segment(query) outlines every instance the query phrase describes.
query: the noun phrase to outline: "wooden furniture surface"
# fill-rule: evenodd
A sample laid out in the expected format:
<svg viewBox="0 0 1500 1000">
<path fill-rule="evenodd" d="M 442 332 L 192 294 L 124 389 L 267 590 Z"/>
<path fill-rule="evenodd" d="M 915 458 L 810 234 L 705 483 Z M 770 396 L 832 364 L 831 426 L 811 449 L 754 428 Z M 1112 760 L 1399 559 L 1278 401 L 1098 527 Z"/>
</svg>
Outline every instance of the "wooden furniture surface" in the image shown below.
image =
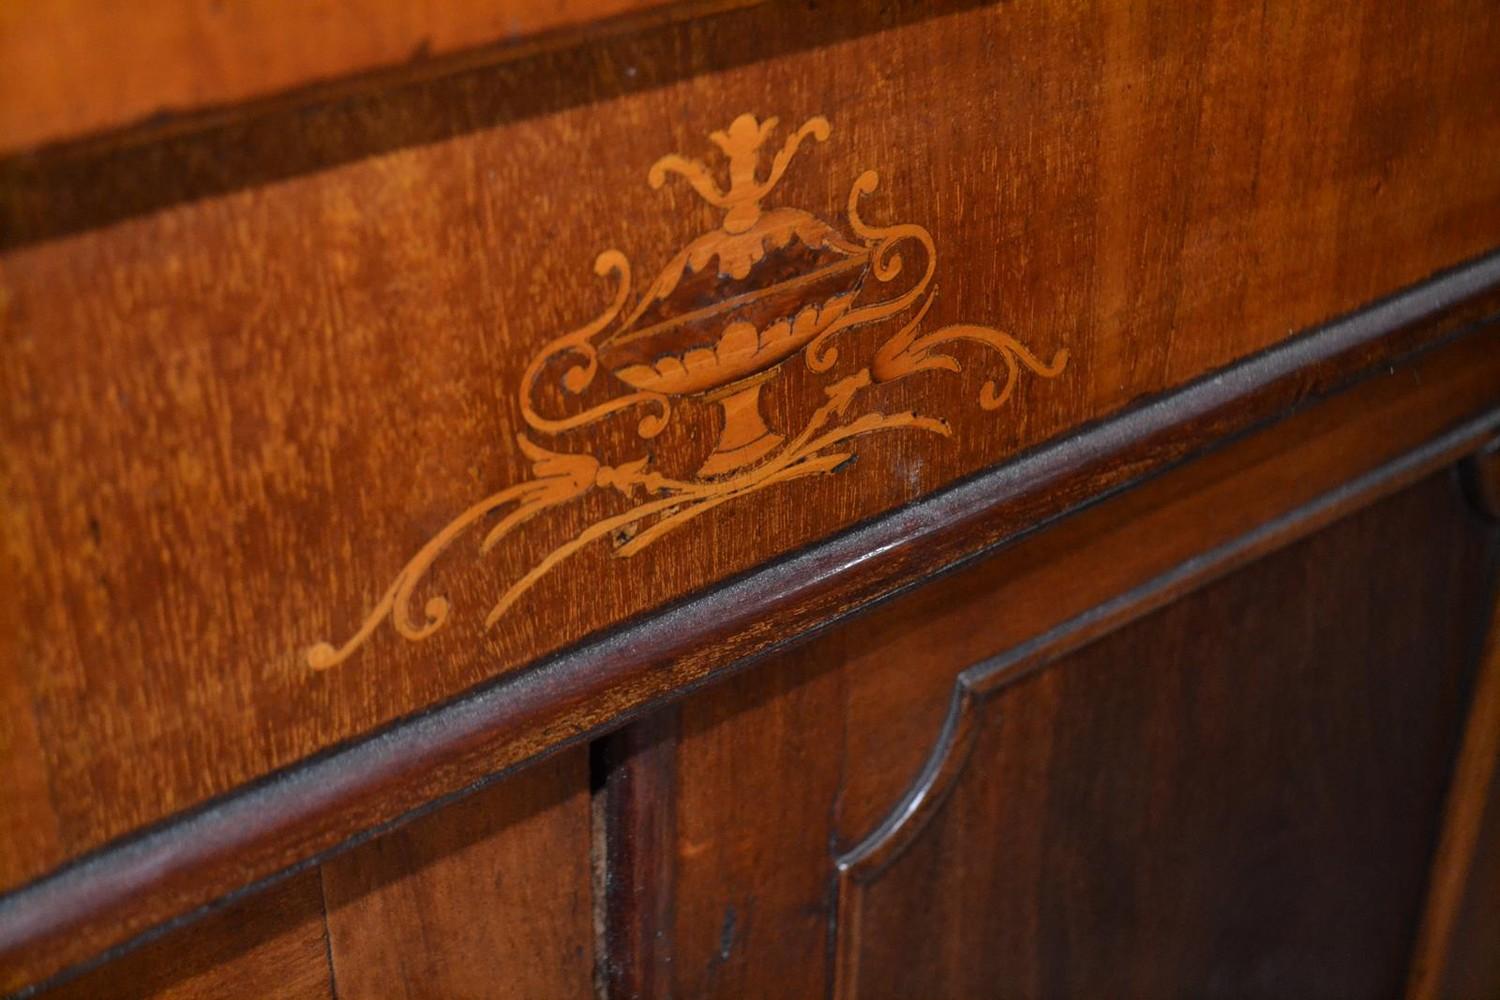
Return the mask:
<svg viewBox="0 0 1500 1000">
<path fill-rule="evenodd" d="M 0 27 L 0 572 L 0 988 L 59 996 L 1481 996 L 1500 992 L 1500 797 L 1495 564 L 1500 491 L 1500 19 L 1488 4 L 672 3 L 654 0 L 438 5 L 159 2 L 134 10 L 81 1 L 9 5 Z"/>
<path fill-rule="evenodd" d="M 129 127 L 148 134 L 185 127 L 253 101 L 271 105 L 286 95 L 297 101 L 308 89 L 345 90 L 352 75 L 361 87 L 382 73 L 447 72 L 457 61 L 492 62 L 568 38 L 569 29 L 641 24 L 643 14 L 672 14 L 666 4 L 649 0 L 531 0 L 500 5 L 474 2 L 408 3 L 373 0 L 333 3 L 281 4 L 266 0 L 219 3 L 208 0 L 151 0 L 124 8 L 88 0 L 18 0 L 0 9 L 0 91 L 8 95 L 0 114 L 0 150 L 15 152 L 82 139 Z"/>
</svg>

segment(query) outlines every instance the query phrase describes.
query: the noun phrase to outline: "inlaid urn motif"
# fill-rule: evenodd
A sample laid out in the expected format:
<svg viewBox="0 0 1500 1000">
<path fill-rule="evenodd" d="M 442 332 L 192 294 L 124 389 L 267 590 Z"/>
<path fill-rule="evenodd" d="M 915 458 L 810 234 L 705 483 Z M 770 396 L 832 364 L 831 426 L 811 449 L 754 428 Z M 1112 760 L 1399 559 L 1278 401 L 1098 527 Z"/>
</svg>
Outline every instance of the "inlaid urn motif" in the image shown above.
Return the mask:
<svg viewBox="0 0 1500 1000">
<path fill-rule="evenodd" d="M 402 567 L 354 634 L 340 645 L 319 641 L 305 651 L 306 664 L 316 670 L 331 668 L 352 656 L 387 619 L 405 640 L 423 640 L 445 625 L 451 610 L 446 597 L 430 596 L 416 613 L 417 588 L 454 540 L 481 521 L 493 520 L 479 547 L 483 555 L 544 513 L 601 490 L 616 497 L 611 513 L 589 520 L 576 515 L 565 535 L 545 541 L 544 556 L 500 594 L 483 621 L 492 627 L 541 580 L 585 547 L 610 544 L 616 557 L 630 558 L 724 503 L 749 503 L 756 494 L 804 477 L 836 474 L 854 455 L 854 439 L 879 432 L 916 432 L 948 437 L 953 431 L 944 419 L 911 411 L 887 412 L 878 408 L 880 385 L 926 371 L 961 372 L 960 361 L 942 348 L 960 340 L 987 346 L 1005 367 L 1004 380 L 989 379 L 980 389 L 980 406 L 995 410 L 1009 398 L 1023 369 L 1048 379 L 1061 375 L 1069 356 L 1061 349 L 1046 363 L 1009 334 L 989 326 L 959 323 L 919 333 L 931 302 L 938 255 L 929 231 L 917 224 L 871 225 L 860 216 L 859 200 L 877 190 L 879 176 L 867 170 L 851 184 L 844 229 L 801 209 L 764 205 L 806 140 L 827 141 L 832 130 L 825 118 L 815 116 L 787 136 L 767 164 L 767 147 L 779 123 L 745 114 L 709 136 L 727 162 L 728 186 L 721 187 L 709 165 L 674 154 L 658 159 L 646 176 L 655 189 L 677 174 L 723 215 L 720 225 L 677 249 L 630 308 L 631 266 L 623 253 L 608 249 L 595 260 L 595 273 L 617 282 L 611 304 L 591 322 L 551 340 L 532 358 L 517 389 L 517 409 L 526 429 L 515 442 L 532 467 L 531 475 L 471 504 L 436 534 Z M 666 429 L 676 406 L 690 400 L 718 410 L 717 437 L 705 461 L 686 479 L 665 474 L 651 450 L 610 465 L 600 458 L 598 425 L 629 410 L 642 411 L 634 430 L 645 441 Z M 858 368 L 825 384 L 818 405 L 798 428 L 771 428 L 760 410 L 761 391 L 783 365 L 800 356 L 812 374 L 829 373 L 838 359 L 838 334 L 882 324 L 892 327 Z M 543 401 L 577 405 L 574 412 L 542 412 Z M 566 393 L 538 392 L 555 378 Z"/>
<path fill-rule="evenodd" d="M 870 266 L 870 251 L 804 210 L 793 208 L 762 209 L 761 200 L 777 182 L 805 135 L 824 140 L 830 132 L 824 120 L 815 118 L 790 138 L 765 181 L 757 178 L 763 145 L 778 123 L 773 117 L 762 124 L 747 114 L 710 138 L 729 157 L 729 190 L 717 188 L 706 165 L 667 157 L 651 173 L 652 184 L 659 187 L 670 170 L 684 174 L 710 203 L 726 211 L 721 226 L 694 239 L 668 262 L 646 292 L 630 319 L 600 345 L 600 360 L 618 378 L 635 389 L 677 396 L 702 396 L 722 407 L 722 426 L 717 445 L 698 473 L 704 476 L 724 475 L 764 457 L 786 439 L 768 428 L 759 411 L 759 391 L 778 366 L 849 314 Z"/>
</svg>

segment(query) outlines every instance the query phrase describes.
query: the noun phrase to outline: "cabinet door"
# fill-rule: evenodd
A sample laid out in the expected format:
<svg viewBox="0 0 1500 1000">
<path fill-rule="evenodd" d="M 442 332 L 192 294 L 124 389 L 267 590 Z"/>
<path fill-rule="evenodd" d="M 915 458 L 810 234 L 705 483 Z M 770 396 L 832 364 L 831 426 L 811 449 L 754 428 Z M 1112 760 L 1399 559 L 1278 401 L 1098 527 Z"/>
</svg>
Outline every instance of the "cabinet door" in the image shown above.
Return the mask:
<svg viewBox="0 0 1500 1000">
<path fill-rule="evenodd" d="M 1486 616 L 1488 533 L 1480 529 L 1447 476 L 1439 476 L 1228 577 L 1030 675 L 986 678 L 981 694 L 964 702 L 968 739 L 951 742 L 947 799 L 924 826 L 894 831 L 896 841 L 845 871 L 840 929 L 847 996 L 1394 996 L 1403 986 L 1475 663 L 1474 637 Z"/>
<path fill-rule="evenodd" d="M 590 802 L 586 750 L 574 747 L 356 846 L 262 891 L 254 892 L 203 919 L 178 928 L 40 994 L 48 1000 L 314 1000 L 408 1000 L 584 998 L 593 997 L 593 908 L 590 861 Z"/>
<path fill-rule="evenodd" d="M 657 738 L 620 762 L 611 780 L 653 790 L 627 804 L 635 823 L 657 831 L 660 856 L 628 859 L 644 877 L 609 908 L 616 921 L 658 920 L 625 995 L 660 995 L 666 979 L 680 996 L 1394 996 L 1406 984 L 1492 605 L 1496 528 L 1470 504 L 1451 466 L 1255 551 L 1213 545 L 1145 585 L 1112 595 L 1057 628 L 1016 641 L 1017 625 L 1041 615 L 1030 603 L 1064 602 L 1126 574 L 1112 559 L 1149 563 L 1153 518 L 1191 518 L 1205 495 L 1115 525 L 1119 548 L 1104 523 L 1003 553 L 703 693 L 649 724 Z"/>
</svg>

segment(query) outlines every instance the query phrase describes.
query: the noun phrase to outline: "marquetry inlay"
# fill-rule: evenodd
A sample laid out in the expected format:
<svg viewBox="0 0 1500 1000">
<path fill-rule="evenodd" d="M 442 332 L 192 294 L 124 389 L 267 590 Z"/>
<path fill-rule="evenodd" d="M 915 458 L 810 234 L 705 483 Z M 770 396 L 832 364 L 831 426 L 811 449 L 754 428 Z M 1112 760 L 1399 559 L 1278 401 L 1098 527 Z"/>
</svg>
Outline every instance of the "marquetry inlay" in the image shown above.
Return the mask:
<svg viewBox="0 0 1500 1000">
<path fill-rule="evenodd" d="M 434 595 L 414 614 L 415 589 L 439 555 L 479 521 L 498 514 L 479 546 L 487 554 L 536 515 L 602 489 L 624 497 L 622 510 L 581 525 L 504 590 L 487 610 L 485 625 L 495 624 L 544 576 L 587 546 L 608 541 L 617 557 L 630 558 L 713 508 L 804 477 L 833 474 L 855 455 L 854 439 L 879 432 L 911 431 L 951 437 L 950 424 L 928 413 L 881 411 L 875 397 L 881 385 L 927 370 L 961 371 L 960 362 L 942 348 L 956 341 L 978 342 L 997 353 L 1005 374 L 983 383 L 979 406 L 995 410 L 1009 398 L 1023 368 L 1045 378 L 1057 377 L 1068 363 L 1065 349 L 1045 363 L 1011 335 L 985 325 L 960 324 L 919 332 L 932 300 L 937 254 L 930 232 L 917 224 L 874 225 L 860 216 L 859 201 L 876 190 L 879 176 L 868 170 L 853 181 L 844 230 L 798 208 L 764 206 L 804 142 L 829 139 L 829 121 L 815 116 L 786 138 L 761 178 L 762 150 L 778 125 L 746 114 L 709 137 L 728 160 L 728 187 L 721 186 L 710 165 L 673 154 L 656 161 L 647 175 L 653 189 L 679 174 L 707 202 L 725 212 L 719 226 L 691 241 L 671 258 L 632 305 L 630 261 L 616 249 L 599 254 L 594 271 L 616 283 L 612 302 L 598 318 L 547 343 L 532 359 L 518 386 L 518 410 L 531 432 L 518 435 L 516 444 L 532 465 L 532 476 L 475 502 L 430 539 L 399 572 L 356 633 L 339 646 L 319 641 L 305 655 L 314 670 L 336 666 L 361 647 L 387 618 L 401 637 L 421 641 L 442 627 L 451 613 L 448 600 Z M 632 460 L 606 465 L 591 447 L 587 429 L 620 410 L 640 409 L 636 432 L 643 441 L 661 434 L 681 402 L 692 399 L 719 409 L 716 445 L 694 473 L 667 476 L 645 445 Z M 858 369 L 826 383 L 824 400 L 799 427 L 772 428 L 760 409 L 761 390 L 798 353 L 813 374 L 830 373 L 839 357 L 839 334 L 883 322 L 895 327 Z M 553 373 L 561 367 L 559 382 L 567 397 L 580 397 L 603 377 L 611 388 L 608 398 L 572 412 L 544 412 L 543 400 L 554 399 Z M 919 251 L 922 271 L 915 281 L 898 282 L 911 252 Z"/>
</svg>

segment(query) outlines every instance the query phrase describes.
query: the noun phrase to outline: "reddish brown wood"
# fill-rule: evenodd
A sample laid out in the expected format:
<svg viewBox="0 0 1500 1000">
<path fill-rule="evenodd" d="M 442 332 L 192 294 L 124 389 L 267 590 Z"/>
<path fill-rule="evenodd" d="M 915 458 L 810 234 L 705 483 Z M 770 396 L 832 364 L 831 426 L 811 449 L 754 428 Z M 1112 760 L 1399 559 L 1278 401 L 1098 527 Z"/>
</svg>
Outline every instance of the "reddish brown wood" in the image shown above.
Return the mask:
<svg viewBox="0 0 1500 1000">
<path fill-rule="evenodd" d="M 735 886 L 744 887 L 737 909 L 749 899 L 779 927 L 824 913 L 834 845 L 875 832 L 876 850 L 857 859 L 859 868 L 875 870 L 906 845 L 964 765 L 964 742 L 982 729 L 980 714 L 958 713 L 960 730 L 940 736 L 958 672 L 976 660 L 1013 647 L 1019 663 L 1040 663 L 1124 624 L 1422 477 L 1461 452 L 1442 446 L 1402 458 L 1404 448 L 1433 434 L 1431 404 L 1451 382 L 1433 369 L 1363 387 L 1096 507 L 817 638 L 804 650 L 756 666 L 753 673 L 686 702 L 683 715 L 705 719 L 697 746 L 685 741 L 678 763 L 679 783 L 693 789 L 694 824 L 712 849 L 680 852 L 676 894 L 709 960 L 690 966 L 678 951 L 679 975 L 692 976 L 690 994 L 721 987 L 733 994 L 736 974 L 769 975 L 778 968 L 818 993 L 823 962 L 789 962 L 774 944 L 744 942 L 731 963 L 715 963 L 709 932 Z M 947 772 L 925 780 L 902 831 L 876 832 L 877 821 L 896 804 L 930 753 Z M 791 795 L 824 787 L 824 807 L 810 803 L 791 824 L 764 803 Z M 803 732 L 784 719 L 807 718 Z M 784 843 L 793 826 L 801 837 Z"/>
<path fill-rule="evenodd" d="M 829 866 L 826 827 L 840 778 L 839 758 L 827 751 L 840 735 L 839 703 L 844 681 L 823 643 L 735 677 L 681 706 L 683 735 L 676 758 L 676 812 L 673 979 L 676 997 L 821 996 L 827 993 Z"/>
<path fill-rule="evenodd" d="M 1484 793 L 1486 803 L 1461 905 L 1457 913 L 1444 962 L 1442 986 L 1437 995 L 1455 1000 L 1496 995 L 1500 990 L 1500 957 L 1494 943 L 1500 940 L 1500 804 L 1500 769 L 1493 769 L 1490 788 Z"/>
<path fill-rule="evenodd" d="M 915 500 L 1491 248 L 1500 201 L 1490 89 L 1500 49 L 1481 4 L 1393 9 L 1330 4 L 1272 16 L 1230 2 L 1140 19 L 1118 5 L 1082 8 L 1035 3 L 929 7 L 868 2 L 746 10 L 236 119 L 166 136 L 8 157 L 0 166 L 5 356 L 0 397 L 7 490 L 3 573 L 18 583 L 16 628 L 3 634 L 3 703 L 28 705 L 41 759 L 17 764 L 28 799 L 0 824 L 4 886 L 16 887 L 102 844 L 475 688 L 589 637 Z M 532 522 L 514 547 L 481 560 L 466 537 L 415 603 L 443 594 L 469 614 L 423 644 L 386 630 L 343 668 L 308 676 L 307 647 L 354 632 L 408 559 L 472 502 L 529 475 L 514 392 L 537 347 L 596 316 L 611 294 L 590 267 L 599 251 L 618 247 L 645 276 L 717 219 L 690 190 L 649 187 L 648 169 L 662 154 L 713 155 L 705 136 L 745 113 L 831 121 L 832 137 L 801 157 L 776 191 L 777 203 L 841 220 L 853 180 L 874 169 L 882 179 L 862 209 L 873 224 L 908 220 L 931 233 L 939 259 L 930 327 L 974 320 L 1009 331 L 1045 359 L 1071 351 L 1064 375 L 1024 382 L 1000 411 L 977 405 L 999 363 L 977 344 L 954 348 L 959 371 L 931 370 L 869 396 L 881 412 L 940 415 L 953 434 L 872 438 L 842 470 L 717 507 L 666 543 L 625 560 L 602 538 L 491 630 L 483 609 L 575 527 L 570 513 Z M 666 473 L 701 468 L 720 409 L 693 402 L 651 447 Z M 827 398 L 828 379 L 793 365 L 762 397 L 768 422 L 783 431 Z M 636 458 L 634 412 L 581 443 Z M 842 363 L 854 367 L 879 337 L 845 344 Z M 580 518 L 624 500 L 607 489 Z"/>
<path fill-rule="evenodd" d="M 592 907 L 589 862 L 590 818 L 586 753 L 581 749 L 568 750 L 514 777 L 325 863 L 320 872 L 327 905 L 331 959 L 340 1000 L 473 997 L 592 997 Z"/>
<path fill-rule="evenodd" d="M 1060 498 L 1085 497 L 1183 453 L 1186 444 L 1155 428 L 1158 415 L 1218 412 L 1211 401 L 1242 388 L 1232 377 L 1189 392 L 1209 391 L 1208 401 L 1180 397 L 1137 413 L 1143 433 L 1133 442 L 1113 427 L 987 480 L 977 480 L 918 509 L 775 567 L 564 659 L 304 769 L 145 838 L 132 851 L 110 854 L 0 902 L 0 940 L 9 941 L 15 969 L 56 969 L 239 885 L 252 874 L 269 873 L 532 753 L 569 733 L 588 731 L 662 693 L 692 683 L 737 657 L 762 652 L 786 635 L 856 609 L 923 573 L 946 564 L 1035 518 Z M 1291 478 L 1271 459 L 1306 436 L 1297 426 L 1284 438 L 1256 438 L 1269 481 L 1307 498 L 1299 487 L 1334 482 L 1376 455 L 1394 456 L 1487 406 L 1496 397 L 1500 360 L 1490 333 L 1479 333 L 1435 353 L 1422 364 L 1364 384 L 1312 413 L 1317 426 L 1341 428 L 1324 452 L 1313 451 Z M 894 801 L 914 771 L 891 770 L 898 783 L 873 806 L 876 817 Z M 959 663 L 937 674 L 939 719 Z M 912 762 L 914 769 L 931 743 L 932 729 L 922 729 Z M 1482 439 L 1490 422 L 1459 434 L 1460 445 Z M 1167 502 L 1178 485 L 1169 480 L 1153 502 Z M 1251 486 L 1236 500 L 1279 494 Z M 1234 411 L 1245 421 L 1266 397 Z M 1234 467 L 1209 464 L 1208 482 Z M 1068 579 L 1110 579 L 1093 569 Z M 1293 390 L 1293 382 L 1274 383 L 1269 395 Z M 1127 551 L 1151 552 L 1121 535 Z M 1216 497 L 1216 508 L 1233 514 L 1238 508 Z M 1258 362 L 1281 372 L 1273 355 Z M 885 553 L 881 561 L 864 558 L 870 550 Z M 1222 431 L 1227 417 L 1205 423 Z M 1190 550 L 1196 539 L 1176 535 Z M 1323 467 L 1332 479 L 1309 475 Z"/>
<path fill-rule="evenodd" d="M 676 817 L 674 765 L 678 752 L 679 724 L 676 708 L 663 709 L 601 741 L 594 750 L 604 775 L 603 799 L 595 822 L 603 829 L 604 933 L 603 971 L 607 997 L 636 1000 L 671 996 L 673 942 L 675 821 Z"/>
<path fill-rule="evenodd" d="M 954 678 L 963 668 L 1095 615 L 1088 629 L 1121 624 L 1119 616 L 1094 610 L 1122 594 L 1155 592 L 1157 603 L 1181 593 L 1181 583 L 1169 575 L 1208 552 L 1220 555 L 1211 568 L 1218 573 L 1407 483 L 1433 466 L 1420 462 L 1396 476 L 1387 464 L 1450 424 L 1429 409 L 1451 383 L 1435 368 L 1366 386 L 1095 509 L 1088 510 L 939 584 L 901 600 L 854 634 L 846 655 L 864 680 L 849 704 L 850 765 L 839 807 L 839 839 L 847 850 L 872 832 L 916 779 L 950 708 Z M 1119 614 L 1141 614 L 1142 600 L 1122 605 Z M 1475 400 L 1495 394 L 1496 387 L 1474 385 Z M 1461 449 L 1427 457 L 1442 462 L 1459 456 Z M 1447 371 L 1456 375 L 1468 360 Z"/>
<path fill-rule="evenodd" d="M 229 10 L 192 0 L 119 14 L 73 0 L 49 7 L 25 0 L 0 12 L 0 568 L 15 590 L 0 617 L 0 990 L 38 979 L 637 712 L 1212 447 L 1494 312 L 1500 211 L 1500 120 L 1493 112 L 1500 23 L 1480 0 L 1370 5 L 917 4 L 854 0 L 735 9 L 629 0 L 412 10 L 378 0 L 267 16 L 260 0 Z M 1369 405 L 1259 464 L 1177 474 L 1201 520 L 1185 528 L 1176 497 L 1144 491 L 1116 506 L 1128 526 L 1081 517 L 1017 550 L 1014 581 L 897 613 L 844 635 L 826 675 L 859 679 L 842 701 L 839 787 L 825 817 L 794 796 L 785 807 L 846 859 L 919 776 L 964 657 L 994 655 L 1091 614 L 1089 638 L 1184 592 L 1177 567 L 1248 559 L 1467 450 L 1492 427 L 1498 365 L 1493 331 L 1400 369 L 1430 383 L 1349 394 Z M 673 974 L 692 991 L 758 987 L 764 922 L 713 967 L 711 868 L 682 865 L 700 906 Z M 762 353 L 782 320 L 845 306 L 898 278 L 918 289 L 905 310 L 844 332 L 833 354 Z M 712 854 L 729 887 L 803 927 L 815 866 L 775 829 L 757 836 L 786 849 L 785 882 L 767 878 L 753 843 Z M 536 418 L 599 402 L 606 387 L 668 379 L 663 351 L 684 365 L 671 420 L 652 425 L 635 406 L 584 430 Z M 631 263 L 596 383 L 537 351 L 602 310 Z M 784 480 L 761 458 L 828 418 L 883 433 L 809 448 L 819 475 Z M 783 178 L 752 170 L 748 129 L 773 114 L 812 137 Z M 606 928 L 651 936 L 679 871 L 616 855 L 655 894 Z M 711 774 L 685 770 L 690 796 L 664 805 L 671 822 L 761 822 L 717 801 Z M 1301 331 L 1466 260 L 1467 268 L 1300 341 Z M 490 552 L 475 544 L 504 517 L 510 489 L 535 516 Z M 619 790 L 614 810 L 653 839 L 666 836 L 638 793 Z M 679 526 L 669 539 L 619 513 L 634 503 Z M 687 246 L 716 249 L 717 270 L 667 264 Z M 900 275 L 875 232 L 905 222 Z M 763 211 L 801 210 L 797 249 Z M 632 953 L 627 977 L 664 984 L 664 969 Z M 599 523 L 613 527 L 573 553 L 567 538 Z M 788 951 L 784 964 L 812 984 L 812 960 Z M 422 900 L 391 910 L 405 928 L 425 912 Z M 776 712 L 817 714 L 788 690 Z M 663 496 L 691 480 L 702 506 Z M 1454 925 L 1486 927 L 1466 898 Z M 131 126 L 166 103 L 184 114 Z M 1283 519 L 1268 536 L 1246 511 Z M 789 725 L 788 746 L 821 745 Z M 983 712 L 958 712 L 983 739 Z M 429 641 L 415 632 L 453 611 Z"/>
<path fill-rule="evenodd" d="M 18 588 L 0 627 L 0 705 L 14 721 L 1 738 L 16 807 L 0 812 L 0 888 L 23 891 L 0 903 L 0 967 L 8 984 L 54 969 L 599 726 L 1159 468 L 1450 329 L 1492 285 L 1493 259 L 1319 338 L 1225 373 L 1223 369 L 1304 329 L 1492 248 L 1500 198 L 1492 92 L 1499 27 L 1481 4 L 1277 9 L 1222 3 L 1146 16 L 1125 5 L 871 3 L 756 8 L 396 75 L 337 81 L 335 89 L 0 159 L 0 464 L 5 471 L 0 573 Z M 646 173 L 664 152 L 713 156 L 705 135 L 747 112 L 833 127 L 776 187 L 776 203 L 842 221 L 854 178 L 880 173 L 861 210 L 872 224 L 907 221 L 931 234 L 937 296 L 925 324 L 987 323 L 1069 366 L 1054 379 L 1024 381 L 1000 411 L 976 405 L 998 362 L 976 343 L 955 348 L 953 363 L 863 396 L 898 423 L 908 411 L 941 415 L 951 436 L 873 438 L 833 472 L 714 507 L 667 544 L 621 559 L 630 538 L 605 539 L 530 592 L 520 612 L 487 629 L 482 609 L 576 526 L 564 515 L 532 521 L 515 547 L 479 559 L 466 538 L 415 596 L 482 612 L 420 644 L 382 629 L 357 659 L 322 673 L 307 670 L 310 644 L 352 634 L 406 561 L 475 500 L 531 476 L 514 392 L 538 346 L 593 317 L 610 294 L 589 268 L 598 251 L 616 247 L 646 276 L 720 218 L 684 187 L 650 188 Z M 785 431 L 829 398 L 821 374 L 792 364 L 755 401 L 735 394 L 736 432 Z M 666 473 L 703 469 L 726 401 L 694 400 L 650 447 Z M 323 40 L 333 74 L 385 58 L 357 41 L 406 39 L 393 11 Z M 800 550 L 805 555 L 644 626 L 578 645 Z M 635 412 L 585 439 L 587 450 L 638 456 Z M 475 41 L 463 6 L 429 22 L 444 53 Z M 64 873 L 61 866 L 150 827 L 134 849 Z M 381 728 L 445 704 L 444 722 L 375 740 Z M 842 377 L 891 330 L 843 344 Z M 220 797 L 322 754 L 331 755 L 226 803 Z M 623 498 L 607 486 L 578 517 L 601 517 Z M 984 471 L 1065 438 L 992 477 Z M 207 44 L 195 71 L 222 64 Z M 1220 372 L 1186 395 L 1155 397 Z M 864 524 L 831 548 L 803 549 Z M 959 483 L 940 503 L 906 506 Z M 168 24 L 148 11 L 131 28 Z"/>
<path fill-rule="evenodd" d="M 288 5 L 260 0 L 228 4 L 199 0 L 165 0 L 123 8 L 90 0 L 32 0 L 5 4 L 0 17 L 0 153 L 141 124 L 153 132 L 196 123 L 182 117 L 310 86 L 316 87 L 352 74 L 398 68 L 405 74 L 451 70 L 456 58 L 492 61 L 540 37 L 663 6 L 651 0 L 512 0 L 503 6 L 476 2 L 406 3 L 383 0 Z"/>
<path fill-rule="evenodd" d="M 61 986 L 38 994 L 46 1000 L 258 1000 L 273 996 L 287 1000 L 335 1000 L 324 926 L 323 900 L 317 872 L 301 873 L 265 892 L 245 898 L 192 925 L 168 933 L 141 948 Z"/>
<path fill-rule="evenodd" d="M 1406 947 L 1416 931 L 1427 854 L 1437 837 L 1443 792 L 1472 675 L 1472 638 L 1488 610 L 1487 552 L 1495 537 L 1470 517 L 1447 473 L 1396 495 L 1029 676 L 1014 674 L 981 721 L 968 766 L 930 822 L 904 849 L 851 883 L 839 930 L 852 957 L 842 970 L 841 996 L 1159 995 L 1384 996 L 1400 988 Z"/>
</svg>

